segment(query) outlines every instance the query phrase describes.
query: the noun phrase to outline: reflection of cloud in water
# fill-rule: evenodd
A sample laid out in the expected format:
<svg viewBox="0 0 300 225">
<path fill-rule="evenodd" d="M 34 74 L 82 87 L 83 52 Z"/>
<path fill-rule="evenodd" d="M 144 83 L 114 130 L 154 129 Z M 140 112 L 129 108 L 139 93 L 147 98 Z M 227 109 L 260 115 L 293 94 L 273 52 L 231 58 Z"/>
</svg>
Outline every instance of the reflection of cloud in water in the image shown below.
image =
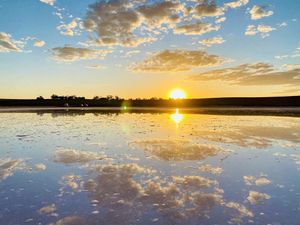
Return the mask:
<svg viewBox="0 0 300 225">
<path fill-rule="evenodd" d="M 68 216 L 61 219 L 56 222 L 55 225 L 86 225 L 87 223 L 85 219 L 81 217 L 73 215 L 74 216 Z"/>
<path fill-rule="evenodd" d="M 272 181 L 265 177 L 261 177 L 257 178 L 253 176 L 244 176 L 243 178 L 246 185 L 254 185 L 254 184 L 258 186 L 264 186 L 272 183 Z"/>
<path fill-rule="evenodd" d="M 55 152 L 54 161 L 57 162 L 68 164 L 79 163 L 87 163 L 91 161 L 100 160 L 106 159 L 107 157 L 105 155 L 93 152 L 77 150 L 73 149 L 60 149 Z"/>
<path fill-rule="evenodd" d="M 154 170 L 134 164 L 122 164 L 120 165 L 111 164 L 107 165 L 91 165 L 89 168 L 89 177 L 84 180 L 82 177 L 72 175 L 61 177 L 65 184 L 74 191 L 87 191 L 93 208 L 91 215 L 87 220 L 86 224 L 112 224 L 116 225 L 121 224 L 133 224 L 143 218 L 143 215 L 151 215 L 148 221 L 156 222 L 160 221 L 164 224 L 184 224 L 184 221 L 197 220 L 209 221 L 211 212 L 216 207 L 225 207 L 234 208 L 233 204 L 238 204 L 235 214 L 241 220 L 245 217 L 253 217 L 253 213 L 246 209 L 243 205 L 236 203 L 229 203 L 228 206 L 223 198 L 223 191 L 216 180 L 200 176 L 176 176 L 165 178 L 158 176 L 158 172 Z"/>
<path fill-rule="evenodd" d="M 12 176 L 15 170 L 20 169 L 20 166 L 22 162 L 22 160 L 15 160 L 11 159 L 7 158 L 9 159 L 0 159 L 0 181 L 5 179 L 10 176 Z"/>
<path fill-rule="evenodd" d="M 39 209 L 39 213 L 42 214 L 50 214 L 56 211 L 57 209 L 55 204 L 49 204 L 51 205 L 47 205 Z"/>
<path fill-rule="evenodd" d="M 46 169 L 46 165 L 42 163 L 37 163 L 39 164 L 35 164 L 35 169 L 38 171 L 42 171 Z"/>
<path fill-rule="evenodd" d="M 152 139 L 150 140 L 140 140 L 129 143 L 129 145 L 133 147 L 142 148 L 145 152 L 164 160 L 202 160 L 208 157 L 215 156 L 219 153 L 224 152 L 224 150 L 216 145 L 202 144 L 195 144 L 190 142 L 186 140 L 179 140 L 157 139 Z"/>
<path fill-rule="evenodd" d="M 233 144 L 243 147 L 248 147 L 265 148 L 271 145 L 274 140 L 279 140 L 292 142 L 296 143 L 300 143 L 300 126 L 279 127 L 266 125 L 259 126 L 239 125 L 233 124 L 231 128 L 225 127 L 220 127 L 220 129 L 202 129 L 195 132 L 196 135 L 209 140 L 219 142 Z"/>
<path fill-rule="evenodd" d="M 227 207 L 235 210 L 234 216 L 229 223 L 240 224 L 244 224 L 243 222 L 243 218 L 247 217 L 251 218 L 254 217 L 254 214 L 243 205 L 239 203 L 235 202 L 228 202 L 226 205 Z"/>
<path fill-rule="evenodd" d="M 262 200 L 267 200 L 271 198 L 271 196 L 267 194 L 263 193 L 261 193 L 254 191 L 250 191 L 248 196 L 247 199 L 252 205 L 254 205 L 259 204 L 257 203 L 264 201 Z"/>
<path fill-rule="evenodd" d="M 207 164 L 200 166 L 199 169 L 201 172 L 210 173 L 216 175 L 220 175 L 223 171 L 224 170 L 220 167 L 214 167 L 208 164 Z"/>
</svg>

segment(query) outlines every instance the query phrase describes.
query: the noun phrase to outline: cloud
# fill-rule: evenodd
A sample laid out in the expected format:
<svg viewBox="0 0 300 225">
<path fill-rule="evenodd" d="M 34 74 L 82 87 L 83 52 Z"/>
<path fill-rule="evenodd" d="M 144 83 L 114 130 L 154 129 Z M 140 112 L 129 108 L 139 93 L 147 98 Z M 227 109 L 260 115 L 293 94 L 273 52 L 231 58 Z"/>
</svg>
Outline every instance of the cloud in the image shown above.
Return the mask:
<svg viewBox="0 0 300 225">
<path fill-rule="evenodd" d="M 179 2 L 167 1 L 161 1 L 163 2 L 158 2 L 154 4 L 150 5 L 143 5 L 137 8 L 137 11 L 142 14 L 142 15 L 146 21 L 144 22 L 146 23 L 152 27 L 158 27 L 165 23 L 166 24 L 178 22 L 179 18 L 180 19 L 177 13 L 183 10 L 183 4 L 182 6 Z"/>
<path fill-rule="evenodd" d="M 216 19 L 215 23 L 221 23 L 225 21 L 226 19 L 226 17 L 221 17 L 217 19 Z"/>
<path fill-rule="evenodd" d="M 71 36 L 78 35 L 79 33 L 78 29 L 75 28 L 78 28 L 79 23 L 81 19 L 79 18 L 74 18 L 70 23 L 66 24 L 62 24 L 58 26 L 57 27 L 57 28 L 60 32 L 62 35 L 67 36 Z"/>
<path fill-rule="evenodd" d="M 4 32 L 0 32 L 0 52 L 22 52 L 22 44 L 24 44 L 20 41 L 13 40 L 10 34 Z"/>
<path fill-rule="evenodd" d="M 40 2 L 53 6 L 55 4 L 56 0 L 40 0 Z"/>
<path fill-rule="evenodd" d="M 95 69 L 99 70 L 107 68 L 105 66 L 101 65 L 97 64 L 99 65 L 92 65 L 86 66 L 86 68 L 91 69 Z"/>
<path fill-rule="evenodd" d="M 101 45 L 113 45 L 132 46 L 136 46 L 140 44 L 149 40 L 139 38 L 133 33 L 141 24 L 141 20 L 137 12 L 132 8 L 132 4 L 128 1 L 114 0 L 116 1 L 97 2 L 89 6 L 89 10 L 86 18 L 83 23 L 84 28 L 88 31 L 95 32 L 98 37 L 96 40 L 97 43 Z"/>
<path fill-rule="evenodd" d="M 79 163 L 87 163 L 91 161 L 100 160 L 106 159 L 107 157 L 105 155 L 93 152 L 77 150 L 73 149 L 60 149 L 55 152 L 54 161 L 56 162 L 68 164 Z"/>
<path fill-rule="evenodd" d="M 179 140 L 157 139 L 152 139 L 148 140 L 140 140 L 132 142 L 129 145 L 135 148 L 142 148 L 145 152 L 157 157 L 163 160 L 173 160 L 177 161 L 190 160 L 202 160 L 208 157 L 216 155 L 225 151 L 219 147 L 214 145 L 202 144 L 193 144 L 186 140 Z"/>
<path fill-rule="evenodd" d="M 174 31 L 176 34 L 193 35 L 200 35 L 211 32 L 212 31 L 217 31 L 221 28 L 220 27 L 219 25 L 215 26 L 209 23 L 203 22 L 198 22 L 196 23 L 183 25 L 176 27 Z"/>
<path fill-rule="evenodd" d="M 204 39 L 198 42 L 201 44 L 205 45 L 209 47 L 213 45 L 220 44 L 224 43 L 226 41 L 220 36 L 216 36 L 216 37 Z"/>
<path fill-rule="evenodd" d="M 225 60 L 218 56 L 214 55 L 210 55 L 203 51 L 176 50 L 170 51 L 172 50 L 164 50 L 153 55 L 141 62 L 137 63 L 132 66 L 132 71 L 151 72 L 175 72 L 188 71 L 194 68 L 201 67 L 205 67 L 214 66 L 222 64 Z"/>
<path fill-rule="evenodd" d="M 215 17 L 220 16 L 224 14 L 224 9 L 220 7 L 218 7 L 215 1 L 216 0 L 203 0 L 198 4 L 197 4 L 193 10 L 192 10 L 195 15 L 195 16 L 200 17 Z"/>
<path fill-rule="evenodd" d="M 46 44 L 45 41 L 38 40 L 34 42 L 34 46 L 37 47 L 42 47 Z"/>
<path fill-rule="evenodd" d="M 237 214 L 235 216 L 229 223 L 244 224 L 242 220 L 245 217 L 252 218 L 254 217 L 254 213 L 252 212 L 243 205 L 239 203 L 235 202 L 228 202 L 227 204 L 226 202 L 226 207 L 236 210 Z"/>
<path fill-rule="evenodd" d="M 128 58 L 129 58 L 133 56 L 135 54 L 141 53 L 140 52 L 140 50 L 134 50 L 126 52 L 125 56 L 123 57 Z"/>
<path fill-rule="evenodd" d="M 281 71 L 274 68 L 272 65 L 264 63 L 258 63 L 254 64 L 243 64 L 235 67 L 209 71 L 201 73 L 197 75 L 191 76 L 191 79 L 196 81 L 205 80 L 207 81 L 212 80 L 218 80 L 227 82 L 235 85 L 248 86 L 262 86 L 277 85 L 296 86 L 300 86 L 300 69 L 285 70 Z"/>
<path fill-rule="evenodd" d="M 266 6 L 263 6 L 255 5 L 249 12 L 251 16 L 252 21 L 253 20 L 257 20 L 260 19 L 264 17 L 268 17 L 274 14 L 274 12 L 270 10 L 269 9 L 268 11 Z"/>
<path fill-rule="evenodd" d="M 247 199 L 252 205 L 255 205 L 264 200 L 267 200 L 271 198 L 271 196 L 267 194 L 263 193 L 261 193 L 254 191 L 250 191 L 248 196 Z"/>
<path fill-rule="evenodd" d="M 90 59 L 101 58 L 108 54 L 109 53 L 113 51 L 109 50 L 98 50 L 83 48 L 77 48 L 71 47 L 65 46 L 67 47 L 61 47 L 53 48 L 52 51 L 53 59 L 57 61 L 62 61 L 69 62 L 81 60 L 86 60 Z"/>
<path fill-rule="evenodd" d="M 224 4 L 226 8 L 227 7 L 232 8 L 237 8 L 245 5 L 248 4 L 249 0 L 238 0 L 230 2 Z"/>
<path fill-rule="evenodd" d="M 259 25 L 256 27 L 253 25 L 249 25 L 246 30 L 245 33 L 245 35 L 249 36 L 253 36 L 259 33 L 260 33 L 263 38 L 269 36 L 269 33 L 277 29 L 267 25 Z"/>
</svg>

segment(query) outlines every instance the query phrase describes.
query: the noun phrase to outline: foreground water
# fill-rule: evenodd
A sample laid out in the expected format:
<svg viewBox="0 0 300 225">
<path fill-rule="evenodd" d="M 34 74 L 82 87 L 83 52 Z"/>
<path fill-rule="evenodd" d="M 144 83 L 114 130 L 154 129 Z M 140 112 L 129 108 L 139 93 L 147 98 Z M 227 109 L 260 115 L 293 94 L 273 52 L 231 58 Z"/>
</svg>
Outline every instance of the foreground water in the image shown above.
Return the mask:
<svg viewBox="0 0 300 225">
<path fill-rule="evenodd" d="M 220 224 L 300 225 L 300 117 L 229 115 L 216 115 L 193 113 L 181 114 L 178 110 L 171 113 L 162 111 L 137 113 L 121 113 L 112 111 L 86 112 L 54 112 L 0 113 L 0 224 L 6 225 L 29 224 L 55 224 L 59 225 L 96 224 L 114 225 L 153 224 L 157 225 L 194 224 Z"/>
</svg>

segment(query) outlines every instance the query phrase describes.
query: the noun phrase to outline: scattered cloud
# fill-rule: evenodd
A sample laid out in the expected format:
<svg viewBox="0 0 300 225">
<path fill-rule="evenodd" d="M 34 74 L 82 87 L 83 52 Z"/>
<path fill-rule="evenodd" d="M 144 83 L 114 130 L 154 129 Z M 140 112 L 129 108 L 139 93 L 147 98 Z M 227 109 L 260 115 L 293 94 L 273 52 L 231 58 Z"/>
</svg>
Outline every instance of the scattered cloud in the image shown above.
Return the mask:
<svg viewBox="0 0 300 225">
<path fill-rule="evenodd" d="M 251 17 L 252 20 L 256 20 L 260 19 L 264 17 L 268 17 L 274 14 L 274 12 L 270 10 L 268 10 L 267 6 L 265 6 L 255 5 L 249 12 L 251 16 Z"/>
<path fill-rule="evenodd" d="M 13 40 L 10 34 L 4 32 L 0 32 L 0 52 L 22 52 L 23 44 L 23 43 L 24 42 L 20 41 Z"/>
<path fill-rule="evenodd" d="M 172 50 L 164 50 L 153 55 L 141 62 L 134 64 L 132 68 L 133 71 L 150 72 L 173 72 L 188 71 L 194 68 L 201 67 L 205 67 L 214 66 L 222 64 L 225 60 L 218 56 L 214 55 L 210 55 L 203 51 L 176 50 L 170 51 Z"/>
<path fill-rule="evenodd" d="M 74 61 L 91 59 L 102 58 L 109 53 L 113 52 L 110 50 L 99 50 L 84 48 L 77 48 L 71 47 L 65 46 L 67 47 L 60 47 L 54 48 L 51 50 L 53 57 L 54 60 L 59 61 L 70 62 Z"/>
<path fill-rule="evenodd" d="M 255 205 L 263 201 L 263 200 L 267 200 L 271 198 L 271 196 L 267 194 L 254 191 L 250 191 L 248 196 L 247 199 L 252 205 Z"/>
<path fill-rule="evenodd" d="M 225 21 L 226 19 L 226 17 L 221 17 L 217 19 L 216 19 L 215 23 L 221 23 Z"/>
<path fill-rule="evenodd" d="M 75 216 L 77 215 L 73 215 L 71 216 L 67 216 L 59 220 L 54 224 L 57 225 L 85 225 L 87 224 L 86 219 L 82 218 L 84 217 Z"/>
<path fill-rule="evenodd" d="M 60 32 L 62 35 L 67 36 L 71 36 L 78 35 L 80 33 L 78 29 L 75 28 L 78 28 L 79 24 L 79 22 L 82 20 L 79 18 L 74 18 L 70 23 L 66 24 L 62 24 L 58 26 L 57 27 L 57 28 Z"/>
<path fill-rule="evenodd" d="M 220 16 L 224 14 L 224 8 L 220 7 L 218 7 L 215 1 L 216 0 L 203 0 L 198 2 L 200 3 L 196 5 L 193 10 L 192 10 L 195 15 L 195 16 L 200 17 L 215 17 Z"/>
<path fill-rule="evenodd" d="M 275 69 L 272 65 L 265 63 L 257 63 L 255 64 L 243 64 L 235 67 L 209 71 L 201 73 L 200 74 L 191 76 L 191 80 L 207 80 L 205 81 L 214 80 L 219 80 L 227 82 L 235 85 L 250 86 L 254 85 L 258 86 L 267 85 L 265 86 L 273 85 L 300 86 L 300 69 L 284 70 L 279 70 Z"/>
<path fill-rule="evenodd" d="M 34 42 L 34 46 L 37 47 L 42 47 L 46 44 L 45 41 L 38 40 Z"/>
<path fill-rule="evenodd" d="M 140 52 L 140 50 L 134 50 L 126 52 L 125 56 L 123 57 L 128 58 L 129 58 L 133 56 L 135 54 L 141 53 Z"/>
<path fill-rule="evenodd" d="M 200 35 L 211 32 L 212 31 L 217 31 L 221 28 L 220 27 L 219 25 L 215 26 L 209 23 L 203 22 L 198 22 L 196 23 L 183 25 L 176 27 L 174 31 L 176 34 L 193 35 Z"/>
<path fill-rule="evenodd" d="M 40 2 L 53 6 L 55 4 L 56 0 L 40 0 Z"/>
<path fill-rule="evenodd" d="M 227 7 L 232 8 L 237 8 L 245 5 L 248 4 L 249 0 L 238 0 L 230 2 L 224 4 L 226 8 Z"/>
<path fill-rule="evenodd" d="M 209 47 L 213 45 L 220 44 L 224 43 L 226 41 L 220 36 L 216 36 L 216 37 L 204 39 L 198 42 L 201 44 L 205 45 Z"/>
<path fill-rule="evenodd" d="M 94 69 L 101 70 L 107 68 L 105 66 L 97 64 L 98 65 L 89 65 L 85 67 L 89 69 Z"/>
<path fill-rule="evenodd" d="M 258 25 L 257 27 L 253 25 L 249 25 L 246 30 L 245 33 L 245 35 L 249 36 L 253 36 L 259 33 L 260 33 L 263 38 L 268 37 L 270 34 L 269 33 L 277 29 L 267 25 Z"/>
</svg>

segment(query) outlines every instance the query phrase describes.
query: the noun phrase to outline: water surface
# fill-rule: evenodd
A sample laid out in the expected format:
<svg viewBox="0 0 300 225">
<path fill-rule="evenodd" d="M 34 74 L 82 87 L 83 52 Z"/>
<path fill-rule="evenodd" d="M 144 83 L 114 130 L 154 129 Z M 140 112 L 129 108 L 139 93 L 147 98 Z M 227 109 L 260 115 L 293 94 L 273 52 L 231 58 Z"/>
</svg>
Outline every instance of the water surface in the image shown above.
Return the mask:
<svg viewBox="0 0 300 225">
<path fill-rule="evenodd" d="M 256 113 L 247 116 L 242 113 L 212 113 L 168 110 L 129 112 L 122 112 L 114 110 L 69 111 L 55 110 L 23 112 L 0 112 L 0 224 L 12 225 L 23 224 L 103 224 L 110 225 L 157 224 L 162 225 L 187 224 L 215 224 L 300 225 L 300 117 L 280 114 Z"/>
</svg>

